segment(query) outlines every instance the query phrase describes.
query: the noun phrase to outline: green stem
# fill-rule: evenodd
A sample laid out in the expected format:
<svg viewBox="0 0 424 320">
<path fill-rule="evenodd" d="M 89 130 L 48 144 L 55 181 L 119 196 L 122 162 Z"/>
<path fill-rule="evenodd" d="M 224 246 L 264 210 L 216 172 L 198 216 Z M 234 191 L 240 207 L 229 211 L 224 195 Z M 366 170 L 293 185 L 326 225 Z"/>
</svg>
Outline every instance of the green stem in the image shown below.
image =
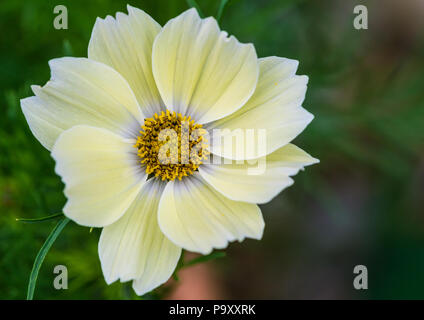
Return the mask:
<svg viewBox="0 0 424 320">
<path fill-rule="evenodd" d="M 48 221 L 60 218 L 64 216 L 63 213 L 57 213 L 59 214 L 55 214 L 39 218 L 33 218 L 29 219 L 25 218 L 16 218 L 16 222 L 17 221 L 25 223 L 35 223 Z"/>
<path fill-rule="evenodd" d="M 39 271 L 44 260 L 49 250 L 56 239 L 60 233 L 69 221 L 69 218 L 63 218 L 57 223 L 55 227 L 49 235 L 45 242 L 38 253 L 34 262 L 32 270 L 30 276 L 28 286 L 27 296 L 27 300 L 31 300 L 33 299 L 36 283 Z"/>
</svg>

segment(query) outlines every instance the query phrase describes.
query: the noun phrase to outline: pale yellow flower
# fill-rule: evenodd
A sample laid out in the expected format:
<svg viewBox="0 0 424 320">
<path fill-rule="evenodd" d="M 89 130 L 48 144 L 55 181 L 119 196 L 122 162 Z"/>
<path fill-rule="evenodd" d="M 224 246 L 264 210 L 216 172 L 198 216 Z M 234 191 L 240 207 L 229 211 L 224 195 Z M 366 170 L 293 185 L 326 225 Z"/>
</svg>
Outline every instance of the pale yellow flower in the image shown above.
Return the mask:
<svg viewBox="0 0 424 320">
<path fill-rule="evenodd" d="M 314 117 L 301 106 L 304 99 L 308 77 L 295 75 L 298 61 L 276 57 L 258 58 L 252 44 L 243 44 L 221 31 L 213 18 L 201 19 L 193 8 L 166 23 L 163 28 L 142 10 L 128 6 L 128 16 L 122 13 L 96 21 L 88 48 L 88 58 L 63 58 L 50 60 L 51 78 L 44 87 L 32 86 L 35 96 L 21 100 L 22 110 L 34 135 L 51 153 L 56 162 L 56 171 L 64 182 L 67 202 L 63 210 L 65 215 L 80 225 L 103 228 L 99 244 L 101 265 L 107 283 L 132 280 L 134 289 L 139 295 L 148 292 L 166 281 L 172 275 L 183 249 L 206 254 L 214 248 L 225 248 L 229 242 L 246 238 L 261 239 L 264 223 L 258 203 L 268 202 L 282 190 L 293 183 L 291 176 L 317 160 L 289 142 L 301 132 Z M 192 163 L 184 165 L 158 165 L 153 133 L 185 118 L 192 120 L 190 131 L 202 127 L 206 129 L 266 129 L 266 171 L 260 175 L 247 175 L 247 164 Z M 243 154 L 217 150 L 214 158 L 243 159 Z"/>
</svg>

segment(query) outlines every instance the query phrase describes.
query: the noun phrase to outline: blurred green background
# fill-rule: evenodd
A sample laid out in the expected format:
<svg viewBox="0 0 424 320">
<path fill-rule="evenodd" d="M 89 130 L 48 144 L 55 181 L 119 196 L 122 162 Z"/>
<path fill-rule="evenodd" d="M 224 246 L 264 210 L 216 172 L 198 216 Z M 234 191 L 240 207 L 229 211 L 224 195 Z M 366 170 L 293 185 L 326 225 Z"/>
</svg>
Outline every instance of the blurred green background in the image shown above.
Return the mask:
<svg viewBox="0 0 424 320">
<path fill-rule="evenodd" d="M 230 245 L 226 257 L 206 264 L 204 269 L 189 269 L 179 285 L 188 284 L 188 289 L 173 296 L 188 297 L 184 292 L 197 292 L 192 281 L 204 291 L 196 297 L 280 299 L 424 298 L 424 94 L 424 2 L 420 0 L 396 1 L 325 0 L 321 1 L 283 0 L 230 0 L 221 19 L 221 27 L 242 41 L 254 43 L 259 57 L 274 55 L 300 60 L 299 73 L 309 75 L 310 81 L 304 105 L 316 118 L 294 142 L 320 160 L 320 164 L 308 168 L 295 177 L 295 184 L 262 208 L 267 226 L 262 242 L 250 240 Z M 19 99 L 31 95 L 30 84 L 43 85 L 49 78 L 48 60 L 66 55 L 86 56 L 89 37 L 96 18 L 126 10 L 127 3 L 143 9 L 161 24 L 188 8 L 187 1 L 49 0 L 1 0 L 0 6 L 0 105 L 2 110 L 0 123 L 0 299 L 25 299 L 27 282 L 34 258 L 55 222 L 27 224 L 14 221 L 18 217 L 39 217 L 59 212 L 64 205 L 63 186 L 53 170 L 54 161 L 31 134 L 20 109 Z M 125 299 L 134 297 L 128 286 L 118 283 L 107 286 L 103 279 L 97 253 L 99 230 L 92 231 L 70 222 L 53 246 L 41 268 L 35 299 Z M 353 7 L 358 4 L 366 4 L 369 11 L 369 30 L 353 29 Z M 353 287 L 353 267 L 360 264 L 368 266 L 369 290 L 356 291 Z M 67 265 L 69 275 L 69 290 L 53 289 L 53 267 L 58 264 Z M 67 5 L 69 30 L 53 29 L 53 8 L 59 4 Z M 198 0 L 205 15 L 216 15 L 219 1 Z"/>
</svg>

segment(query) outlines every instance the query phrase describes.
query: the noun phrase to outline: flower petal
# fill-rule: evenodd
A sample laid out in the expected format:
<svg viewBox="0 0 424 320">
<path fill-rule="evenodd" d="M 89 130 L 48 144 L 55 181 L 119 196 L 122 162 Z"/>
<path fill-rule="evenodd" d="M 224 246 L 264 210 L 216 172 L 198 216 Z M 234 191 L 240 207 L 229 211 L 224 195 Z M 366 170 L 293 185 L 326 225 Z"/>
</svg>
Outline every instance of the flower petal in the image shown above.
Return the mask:
<svg viewBox="0 0 424 320">
<path fill-rule="evenodd" d="M 102 269 L 107 283 L 109 284 L 119 279 L 123 282 L 134 279 L 133 286 L 137 294 L 141 295 L 152 290 L 169 279 L 175 269 L 181 253 L 181 249 L 166 238 L 159 228 L 157 221 L 157 211 L 159 202 L 165 183 L 157 179 L 149 179 L 145 184 L 132 204 L 121 219 L 111 225 L 104 228 L 99 241 L 99 253 Z"/>
<path fill-rule="evenodd" d="M 252 44 L 241 44 L 232 36 L 228 38 L 227 33 L 220 31 L 217 23 L 214 18 L 201 19 L 195 9 L 190 9 L 167 23 L 156 38 L 153 47 L 153 73 L 160 93 L 168 109 L 194 118 L 197 123 L 204 123 L 218 119 L 230 114 L 240 108 L 251 96 L 256 86 L 258 75 L 258 66 L 256 53 Z"/>
<path fill-rule="evenodd" d="M 98 18 L 94 26 L 88 48 L 88 58 L 99 61 L 110 66 L 120 73 L 128 82 L 132 89 L 144 114 L 149 117 L 155 113 L 161 111 L 162 102 L 153 77 L 152 70 L 152 48 L 155 37 L 161 29 L 160 25 L 156 21 L 143 11 L 128 5 L 128 15 L 118 12 L 115 19 L 109 15 L 104 19 Z"/>
<path fill-rule="evenodd" d="M 242 241 L 245 237 L 257 239 L 262 238 L 264 223 L 260 209 L 257 205 L 230 200 L 208 185 L 198 173 L 188 177 L 184 177 L 181 181 L 176 180 L 168 182 L 159 204 L 158 219 L 160 228 L 171 241 L 185 249 L 204 254 L 210 253 L 213 248 L 225 248 L 229 241 Z"/>
<path fill-rule="evenodd" d="M 224 161 L 229 159 L 218 158 L 216 164 L 211 163 L 199 166 L 199 172 L 206 181 L 225 196 L 236 201 L 243 201 L 253 203 L 265 203 L 269 201 L 287 187 L 293 184 L 293 180 L 289 177 L 296 174 L 306 166 L 319 162 L 301 149 L 292 144 L 288 144 L 265 157 L 251 161 L 244 161 L 243 164 L 238 164 L 233 160 L 227 164 Z"/>
<path fill-rule="evenodd" d="M 44 87 L 34 86 L 32 88 L 36 96 L 31 97 L 21 100 L 22 109 L 32 132 L 45 148 L 50 150 L 60 133 L 75 125 L 89 125 L 108 129 L 125 137 L 133 137 L 137 134 L 141 122 L 143 118 L 134 95 L 127 83 L 120 74 L 108 66 L 101 63 L 84 58 L 66 58 L 49 60 L 51 71 L 51 79 Z"/>
<path fill-rule="evenodd" d="M 52 156 L 56 161 L 56 171 L 61 177 L 65 185 L 64 192 L 68 200 L 63 210 L 65 215 L 79 224 L 94 227 L 101 227 L 111 224 L 120 218 L 128 208 L 136 196 L 146 178 L 146 175 L 138 160 L 137 151 L 134 147 L 135 139 L 125 139 L 105 129 L 86 126 L 75 126 L 60 135 L 53 148 Z"/>
<path fill-rule="evenodd" d="M 259 58 L 260 73 L 257 88 L 250 100 L 240 109 L 231 115 L 207 125 L 207 129 L 221 129 L 220 133 L 214 136 L 214 147 L 213 152 L 221 156 L 231 159 L 254 159 L 270 153 L 285 145 L 295 138 L 313 120 L 313 115 L 301 107 L 307 88 L 308 77 L 295 74 L 298 65 L 298 61 L 277 57 Z M 215 139 L 221 139 L 237 129 L 252 130 L 254 142 L 263 145 L 265 150 L 259 150 L 250 156 L 245 154 L 243 148 L 236 149 L 234 142 L 231 148 L 227 148 L 227 143 L 222 139 L 220 144 Z M 260 134 L 261 129 L 265 129 L 266 139 L 261 143 Z M 246 147 L 253 142 L 245 140 Z M 226 133 L 224 129 L 230 129 Z"/>
</svg>

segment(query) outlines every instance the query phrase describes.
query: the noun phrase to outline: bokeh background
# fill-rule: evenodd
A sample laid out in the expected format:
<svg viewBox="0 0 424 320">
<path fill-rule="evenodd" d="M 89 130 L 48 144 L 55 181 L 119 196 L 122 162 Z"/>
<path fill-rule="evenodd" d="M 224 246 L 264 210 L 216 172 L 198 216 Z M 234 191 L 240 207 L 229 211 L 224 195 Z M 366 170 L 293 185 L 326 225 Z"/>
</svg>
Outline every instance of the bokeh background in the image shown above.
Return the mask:
<svg viewBox="0 0 424 320">
<path fill-rule="evenodd" d="M 340 299 L 424 298 L 424 57 L 424 2 L 420 0 L 397 1 L 323 0 L 319 1 L 293 0 L 230 0 L 221 19 L 221 27 L 242 41 L 254 43 L 259 57 L 275 55 L 300 60 L 299 73 L 310 76 L 309 87 L 304 105 L 316 118 L 294 142 L 322 161 L 295 176 L 295 184 L 262 208 L 267 223 L 263 240 L 231 244 L 226 252 L 228 256 L 182 270 L 179 281 L 143 298 Z M 30 132 L 20 109 L 19 99 L 31 95 L 30 84 L 43 85 L 49 78 L 48 60 L 66 55 L 86 56 L 89 37 L 96 18 L 126 10 L 126 2 L 144 10 L 162 24 L 188 8 L 187 1 L 143 0 L 131 1 L 101 0 L 1 0 L 0 5 L 0 270 L 0 299 L 23 299 L 34 258 L 55 223 L 26 224 L 14 221 L 17 217 L 36 218 L 59 212 L 64 205 L 63 186 L 53 170 L 54 162 Z M 128 285 L 119 283 L 107 286 L 103 279 L 97 253 L 99 230 L 91 231 L 70 222 L 48 254 L 40 273 L 35 299 L 129 299 L 135 297 Z M 67 265 L 69 275 L 69 289 L 58 291 L 53 288 L 53 267 L 58 264 Z M 360 264 L 368 266 L 369 290 L 356 291 L 353 287 L 353 267 Z M 353 29 L 353 7 L 359 4 L 367 5 L 369 13 L 369 30 Z M 53 29 L 53 8 L 59 4 L 67 5 L 69 30 Z M 205 15 L 216 15 L 219 0 L 197 0 Z M 194 255 L 186 254 L 188 260 Z"/>
</svg>

